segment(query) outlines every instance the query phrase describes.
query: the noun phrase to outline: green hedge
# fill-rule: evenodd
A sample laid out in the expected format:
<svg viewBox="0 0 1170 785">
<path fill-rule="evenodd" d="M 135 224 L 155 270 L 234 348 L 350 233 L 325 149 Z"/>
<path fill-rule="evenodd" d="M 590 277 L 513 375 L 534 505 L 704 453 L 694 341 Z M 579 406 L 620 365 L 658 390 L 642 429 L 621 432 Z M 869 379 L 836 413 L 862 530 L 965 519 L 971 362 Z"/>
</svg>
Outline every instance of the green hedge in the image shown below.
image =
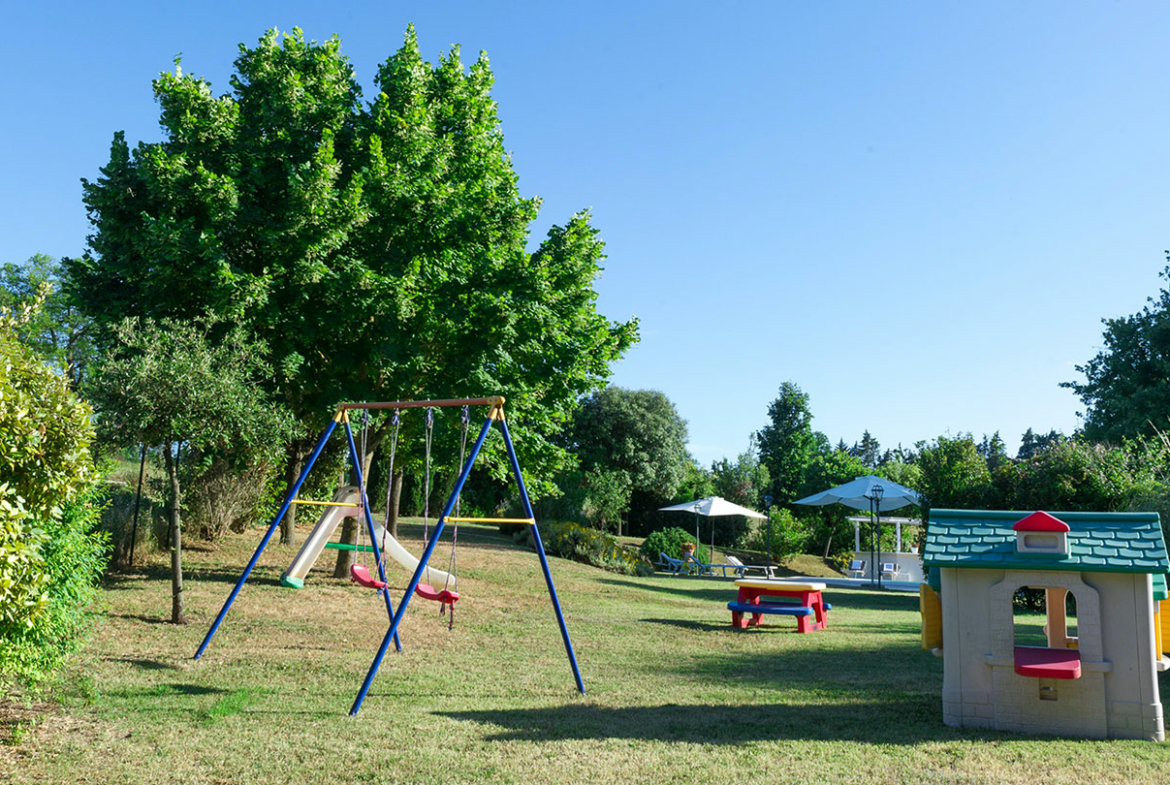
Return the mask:
<svg viewBox="0 0 1170 785">
<path fill-rule="evenodd" d="M 17 337 L 18 330 L 35 312 L 36 302 L 14 313 L 0 308 L 0 676 L 32 682 L 48 675 L 76 647 L 88 619 L 88 609 L 105 562 L 106 538 L 95 530 L 99 508 L 95 493 L 99 476 L 88 447 L 93 438 L 92 410 L 75 396 L 64 377 L 40 361 Z"/>
<path fill-rule="evenodd" d="M 27 623 L 10 626 L 0 634 L 0 673 L 31 684 L 58 669 L 67 656 L 80 648 L 90 628 L 93 615 L 92 607 L 98 593 L 98 582 L 108 558 L 107 536 L 97 533 L 104 491 L 95 486 L 73 502 L 66 504 L 60 516 L 40 522 L 46 537 L 39 548 L 44 579 L 44 602 Z"/>
</svg>

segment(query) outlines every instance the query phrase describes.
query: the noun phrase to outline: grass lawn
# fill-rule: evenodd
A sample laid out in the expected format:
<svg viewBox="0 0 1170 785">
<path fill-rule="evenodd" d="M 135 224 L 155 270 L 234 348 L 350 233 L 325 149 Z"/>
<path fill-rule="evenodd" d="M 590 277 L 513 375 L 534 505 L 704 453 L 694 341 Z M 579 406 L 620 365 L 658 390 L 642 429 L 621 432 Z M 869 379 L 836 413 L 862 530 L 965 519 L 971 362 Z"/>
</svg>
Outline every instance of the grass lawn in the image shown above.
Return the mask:
<svg viewBox="0 0 1170 785">
<path fill-rule="evenodd" d="M 329 577 L 331 551 L 299 591 L 280 588 L 277 581 L 295 549 L 270 546 L 202 661 L 190 658 L 259 537 L 258 531 L 187 551 L 189 626 L 170 626 L 166 558 L 160 554 L 144 569 L 109 580 L 97 634 L 72 667 L 61 707 L 48 707 L 36 723 L 8 723 L 9 743 L 0 749 L 0 782 L 286 783 L 391 782 L 413 783 L 878 782 L 1150 783 L 1170 771 L 1170 745 L 1141 742 L 1091 742 L 950 729 L 941 724 L 941 660 L 919 649 L 916 595 L 830 589 L 830 628 L 797 636 L 792 618 L 770 616 L 759 630 L 733 631 L 724 603 L 734 595 L 730 580 L 676 577 L 628 578 L 554 558 L 552 567 L 589 694 L 577 695 L 536 558 L 489 529 L 464 525 L 460 532 L 461 600 L 451 633 L 433 605 L 416 599 L 402 626 L 404 654 L 389 653 L 358 719 L 346 714 L 386 627 L 385 610 L 375 594 Z M 419 526 L 406 526 L 406 545 L 419 552 Z M 409 576 L 397 569 L 392 578 L 402 590 Z"/>
</svg>

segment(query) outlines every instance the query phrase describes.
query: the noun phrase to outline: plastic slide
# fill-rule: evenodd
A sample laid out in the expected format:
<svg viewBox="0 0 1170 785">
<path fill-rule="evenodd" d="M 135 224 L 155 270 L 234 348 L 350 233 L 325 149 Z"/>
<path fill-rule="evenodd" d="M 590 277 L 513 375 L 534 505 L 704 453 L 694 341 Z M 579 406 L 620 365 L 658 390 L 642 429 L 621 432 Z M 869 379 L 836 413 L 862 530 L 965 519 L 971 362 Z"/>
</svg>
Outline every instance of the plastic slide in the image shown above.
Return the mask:
<svg viewBox="0 0 1170 785">
<path fill-rule="evenodd" d="M 356 517 L 364 530 L 365 525 L 364 516 L 360 507 L 327 507 L 291 564 L 281 577 L 281 585 L 293 588 L 303 588 L 304 579 L 322 553 L 339 523 L 346 517 Z M 387 533 L 383 541 L 382 527 L 375 522 L 375 532 L 384 557 L 398 563 L 412 574 L 419 564 L 418 560 L 393 537 Z M 332 501 L 340 503 L 359 503 L 361 491 L 355 486 L 342 486 L 334 495 Z M 422 582 L 446 586 L 448 576 L 446 572 L 428 567 L 421 578 Z M 368 537 L 362 537 L 363 542 L 368 542 Z"/>
</svg>

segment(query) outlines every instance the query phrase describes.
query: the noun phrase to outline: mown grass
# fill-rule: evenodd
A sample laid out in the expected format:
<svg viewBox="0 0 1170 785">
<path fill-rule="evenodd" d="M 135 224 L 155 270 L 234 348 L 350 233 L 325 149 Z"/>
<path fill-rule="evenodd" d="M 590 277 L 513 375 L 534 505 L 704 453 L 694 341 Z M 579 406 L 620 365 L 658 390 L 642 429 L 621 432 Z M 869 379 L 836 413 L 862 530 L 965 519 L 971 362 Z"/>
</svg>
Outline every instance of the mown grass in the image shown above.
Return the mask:
<svg viewBox="0 0 1170 785">
<path fill-rule="evenodd" d="M 1170 745 L 1056 739 L 950 729 L 940 722 L 941 661 L 918 648 L 917 598 L 912 594 L 831 590 L 830 629 L 810 635 L 795 635 L 793 620 L 783 618 L 760 630 L 732 631 L 724 604 L 734 594 L 729 580 L 673 577 L 631 578 L 556 559 L 552 565 L 589 694 L 576 694 L 536 557 L 488 529 L 464 525 L 460 533 L 461 600 L 452 632 L 433 606 L 414 602 L 402 626 L 404 654 L 389 653 L 358 719 L 346 714 L 386 627 L 385 609 L 374 595 L 327 576 L 333 561 L 327 555 L 300 592 L 278 587 L 278 578 L 295 549 L 272 546 L 201 662 L 190 658 L 259 537 L 254 531 L 211 548 L 187 550 L 190 626 L 170 626 L 165 560 L 158 554 L 143 569 L 109 580 L 99 632 L 71 672 L 78 689 L 65 695 L 64 706 L 25 726 L 0 761 L 0 781 L 27 782 L 390 783 L 739 782 L 1147 782 L 1163 777 L 1170 762 Z M 407 547 L 418 548 L 418 528 L 408 527 Z M 400 592 L 408 576 L 393 573 Z"/>
</svg>

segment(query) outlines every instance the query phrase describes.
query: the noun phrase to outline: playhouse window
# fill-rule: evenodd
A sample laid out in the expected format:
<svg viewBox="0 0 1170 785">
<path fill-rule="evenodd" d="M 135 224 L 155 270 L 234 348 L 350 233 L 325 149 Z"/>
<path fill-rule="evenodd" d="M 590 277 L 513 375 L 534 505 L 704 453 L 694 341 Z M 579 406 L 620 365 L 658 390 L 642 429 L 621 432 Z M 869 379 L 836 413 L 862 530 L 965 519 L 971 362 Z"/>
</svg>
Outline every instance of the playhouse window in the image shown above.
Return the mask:
<svg viewBox="0 0 1170 785">
<path fill-rule="evenodd" d="M 1016 531 L 1016 549 L 1018 553 L 1059 555 L 1068 553 L 1066 532 L 1054 532 Z"/>
<path fill-rule="evenodd" d="M 1079 657 L 1077 651 L 1076 602 L 1074 594 L 1059 587 L 1026 587 L 1019 590 L 1014 597 L 1013 606 L 1015 670 L 1018 674 L 1049 679 L 1065 679 L 1078 678 L 1080 674 Z M 1042 698 L 1055 700 L 1042 690 Z"/>
<path fill-rule="evenodd" d="M 1056 550 L 1059 546 L 1059 539 L 1055 533 L 1028 533 L 1024 535 L 1024 541 L 1026 549 L 1031 550 Z"/>
<path fill-rule="evenodd" d="M 1015 646 L 1050 646 L 1050 641 L 1046 632 L 1051 614 L 1048 605 L 1048 587 L 1024 587 L 1017 591 L 1013 601 L 1014 642 Z M 1077 630 L 1077 607 L 1075 595 L 1070 591 L 1065 593 L 1065 645 L 1057 648 L 1076 648 Z M 1059 626 L 1059 614 L 1056 614 L 1055 623 Z"/>
</svg>

